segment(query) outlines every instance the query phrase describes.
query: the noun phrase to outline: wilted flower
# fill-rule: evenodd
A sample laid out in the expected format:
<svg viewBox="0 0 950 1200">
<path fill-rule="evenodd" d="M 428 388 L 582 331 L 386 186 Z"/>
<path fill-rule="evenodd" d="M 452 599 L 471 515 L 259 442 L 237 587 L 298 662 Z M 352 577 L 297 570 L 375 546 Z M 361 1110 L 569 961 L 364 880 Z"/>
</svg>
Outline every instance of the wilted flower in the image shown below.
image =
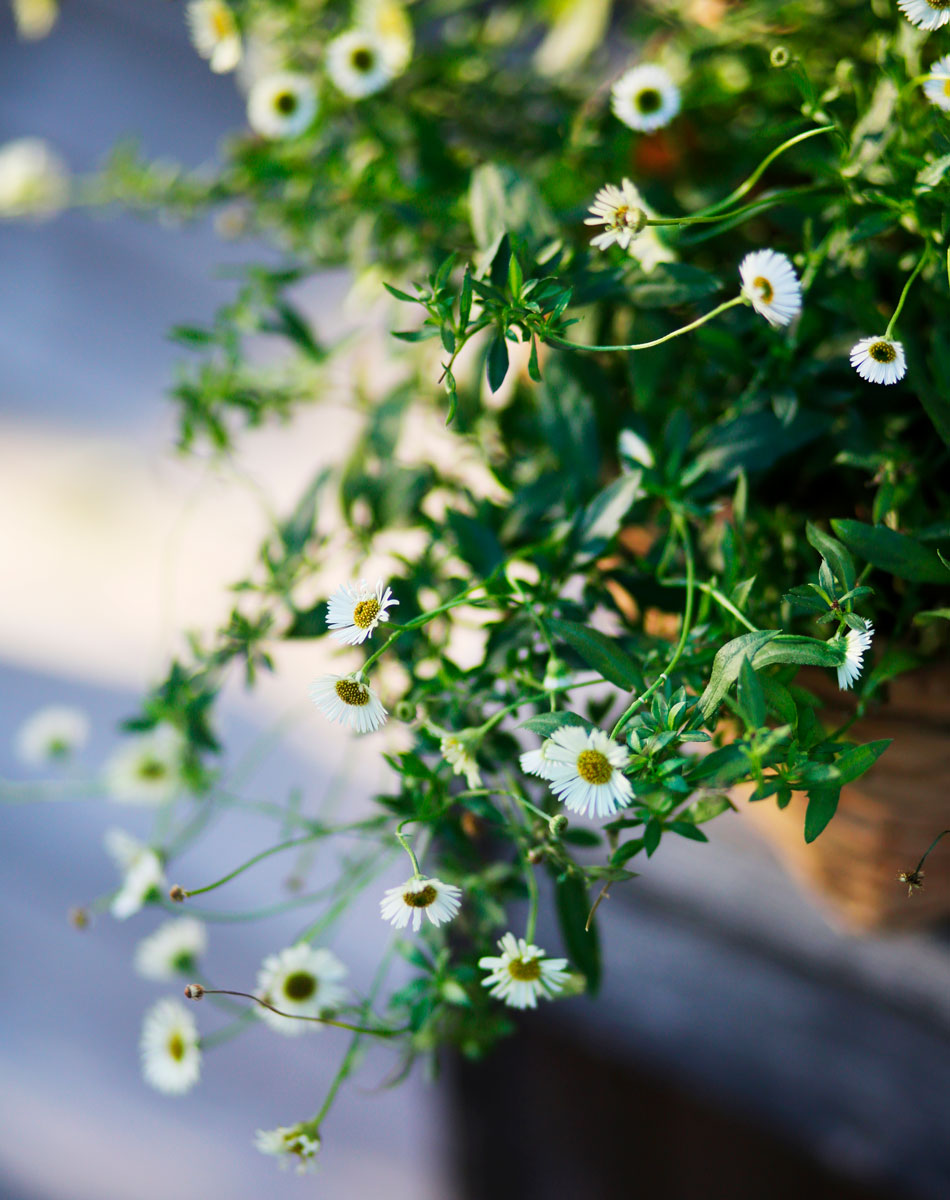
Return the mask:
<svg viewBox="0 0 950 1200">
<path fill-rule="evenodd" d="M 372 590 L 364 579 L 356 585 L 344 584 L 328 600 L 327 624 L 333 638 L 341 642 L 352 645 L 360 644 L 369 638 L 378 625 L 388 619 L 388 609 L 400 603 L 392 597 L 390 588 L 380 579 Z"/>
<path fill-rule="evenodd" d="M 0 148 L 0 218 L 30 217 L 40 219 L 53 216 L 65 207 L 69 198 L 69 173 L 64 163 L 43 140 L 35 138 L 22 138 L 10 142 Z"/>
<path fill-rule="evenodd" d="M 165 998 L 150 1008 L 144 1018 L 140 1043 L 143 1076 L 148 1083 L 158 1090 L 170 1094 L 180 1094 L 187 1091 L 197 1083 L 200 1075 L 201 1057 L 197 1028 L 193 1015 L 177 999 Z"/>
<path fill-rule="evenodd" d="M 899 381 L 906 373 L 906 360 L 902 343 L 882 336 L 863 338 L 852 347 L 850 354 L 850 364 L 864 380 L 877 384 L 890 385 Z"/>
<path fill-rule="evenodd" d="M 479 967 L 490 973 L 481 983 L 490 989 L 490 994 L 516 1009 L 536 1008 L 538 997 L 551 999 L 561 988 L 570 975 L 566 970 L 567 960 L 563 958 L 544 958 L 544 950 L 508 932 L 497 943 L 502 952 L 500 957 L 481 957 Z"/>
<path fill-rule="evenodd" d="M 312 701 L 329 719 L 361 734 L 374 731 L 385 723 L 387 711 L 372 688 L 355 674 L 341 677 L 330 673 L 317 679 L 311 686 L 309 693 Z"/>
<path fill-rule="evenodd" d="M 399 929 L 405 928 L 411 920 L 413 931 L 419 930 L 424 913 L 435 927 L 451 920 L 458 914 L 462 889 L 435 878 L 413 877 L 404 884 L 388 889 L 380 903 L 381 917 Z"/>
<path fill-rule="evenodd" d="M 85 746 L 89 732 L 89 722 L 85 713 L 78 709 L 66 706 L 50 706 L 39 710 L 26 720 L 17 732 L 15 742 L 16 752 L 21 761 L 32 766 L 41 766 L 63 761 Z"/>
<path fill-rule="evenodd" d="M 292 139 L 306 132 L 318 112 L 318 102 L 315 87 L 307 76 L 290 72 L 278 72 L 263 76 L 254 83 L 248 97 L 248 120 L 253 130 L 263 137 L 276 140 Z"/>
<path fill-rule="evenodd" d="M 345 1001 L 346 992 L 339 982 L 347 973 L 346 967 L 332 952 L 324 948 L 316 949 L 305 943 L 298 943 L 264 959 L 257 981 L 257 989 L 261 998 L 292 1017 L 318 1017 L 326 1015 L 338 1008 Z M 321 1028 L 316 1022 L 288 1019 L 260 1006 L 257 1013 L 270 1027 L 287 1036 L 294 1036 Z"/>
<path fill-rule="evenodd" d="M 629 70 L 615 82 L 611 90 L 613 113 L 628 127 L 641 132 L 651 132 L 668 124 L 680 110 L 680 94 L 679 90 L 666 70 L 656 64 L 643 64 Z"/>
<path fill-rule="evenodd" d="M 591 214 L 584 223 L 588 225 L 603 225 L 606 229 L 591 239 L 591 245 L 604 250 L 616 243 L 622 250 L 628 250 L 633 240 L 645 227 L 647 216 L 639 191 L 629 179 L 624 178 L 620 187 L 609 183 L 599 190 L 589 210 Z"/>
<path fill-rule="evenodd" d="M 174 980 L 179 974 L 189 975 L 193 973 L 196 963 L 207 947 L 207 936 L 204 924 L 196 918 L 184 917 L 168 921 L 139 943 L 135 952 L 134 962 L 136 970 L 145 978 L 158 981 Z"/>
<path fill-rule="evenodd" d="M 272 1130 L 258 1130 L 255 1135 L 255 1146 L 262 1153 L 279 1157 L 281 1168 L 286 1168 L 291 1162 L 295 1162 L 295 1169 L 301 1175 L 313 1169 L 321 1143 L 320 1136 L 313 1125 L 301 1123 L 290 1127 L 278 1127 Z"/>
<path fill-rule="evenodd" d="M 741 261 L 739 269 L 743 293 L 755 310 L 763 316 L 774 326 L 788 325 L 801 310 L 801 289 L 799 281 L 791 262 L 784 254 L 768 249 L 751 252 Z"/>
<path fill-rule="evenodd" d="M 193 44 L 201 56 L 209 61 L 210 69 L 216 73 L 228 73 L 236 68 L 242 57 L 242 43 L 234 12 L 224 0 L 191 0 L 186 9 L 186 15 Z"/>
<path fill-rule="evenodd" d="M 141 909 L 144 903 L 153 898 L 157 899 L 164 881 L 164 875 L 162 863 L 156 852 L 123 830 L 114 828 L 107 831 L 104 837 L 105 847 L 123 876 L 122 884 L 111 902 L 110 910 L 115 919 L 126 919 Z"/>
<path fill-rule="evenodd" d="M 482 781 L 478 764 L 470 748 L 470 742 L 461 736 L 453 734 L 447 734 L 440 739 L 440 750 L 444 759 L 451 765 L 455 775 L 464 775 L 468 788 L 475 788 L 480 786 Z"/>
</svg>

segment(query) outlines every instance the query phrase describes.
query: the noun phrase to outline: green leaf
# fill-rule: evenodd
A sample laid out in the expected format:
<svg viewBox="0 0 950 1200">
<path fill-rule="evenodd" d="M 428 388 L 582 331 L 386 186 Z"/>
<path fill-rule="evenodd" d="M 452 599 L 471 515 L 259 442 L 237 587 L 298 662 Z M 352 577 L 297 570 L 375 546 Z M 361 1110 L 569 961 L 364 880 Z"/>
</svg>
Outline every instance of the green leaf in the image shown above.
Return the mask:
<svg viewBox="0 0 950 1200">
<path fill-rule="evenodd" d="M 835 764 L 842 784 L 851 782 L 859 777 L 872 766 L 888 747 L 893 739 L 883 739 L 878 741 L 852 747 L 835 760 Z"/>
<path fill-rule="evenodd" d="M 659 821 L 654 817 L 650 817 L 645 827 L 643 839 L 644 843 L 644 847 L 648 857 L 651 857 L 658 847 L 662 836 L 662 827 Z"/>
<path fill-rule="evenodd" d="M 610 861 L 611 866 L 619 867 L 626 863 L 630 859 L 643 850 L 645 841 L 641 838 L 636 838 L 623 843 L 612 855 Z"/>
<path fill-rule="evenodd" d="M 832 527 L 844 543 L 859 556 L 876 567 L 911 582 L 950 584 L 950 572 L 941 561 L 937 553 L 909 536 L 883 526 L 872 526 L 856 520 L 831 520 Z"/>
<path fill-rule="evenodd" d="M 550 631 L 567 643 L 588 665 L 601 674 L 603 678 L 620 688 L 629 691 L 642 689 L 644 681 L 640 668 L 636 661 L 621 648 L 615 640 L 589 627 L 572 621 L 556 618 L 548 618 L 547 623 Z"/>
<path fill-rule="evenodd" d="M 597 495 L 583 512 L 580 523 L 580 551 L 583 556 L 595 556 L 601 554 L 618 531 L 631 506 L 644 494 L 641 484 L 642 472 L 634 472 L 622 475 Z"/>
<path fill-rule="evenodd" d="M 845 546 L 825 533 L 810 522 L 806 522 L 806 536 L 809 542 L 828 563 L 842 585 L 844 593 L 852 591 L 855 586 L 855 570 L 853 561 Z"/>
<path fill-rule="evenodd" d="M 715 657 L 709 682 L 699 701 L 699 708 L 705 720 L 709 719 L 722 701 L 732 685 L 738 677 L 742 662 L 748 657 L 754 657 L 759 650 L 779 635 L 780 630 L 767 630 L 747 633 L 735 638 L 720 648 Z"/>
<path fill-rule="evenodd" d="M 495 336 L 490 345 L 487 357 L 487 376 L 490 389 L 494 393 L 500 388 L 507 374 L 509 363 L 509 357 L 507 343 L 504 337 L 500 333 Z"/>
<path fill-rule="evenodd" d="M 634 304 L 641 308 L 668 308 L 703 299 L 719 290 L 722 284 L 715 276 L 690 264 L 674 262 L 658 264 L 648 277 L 631 285 L 630 294 Z"/>
<path fill-rule="evenodd" d="M 289 554 L 299 554 L 313 535 L 316 521 L 317 501 L 321 490 L 331 475 L 331 468 L 324 468 L 317 473 L 300 499 L 291 517 L 279 525 L 279 534 Z"/>
<path fill-rule="evenodd" d="M 586 728 L 592 728 L 591 723 L 573 712 L 567 711 L 541 713 L 521 723 L 520 728 L 524 728 L 546 739 L 559 729 L 568 726 L 580 726 Z"/>
<path fill-rule="evenodd" d="M 393 296 L 397 299 L 404 302 L 415 303 L 418 301 L 418 297 L 410 295 L 383 281 L 384 288 Z"/>
<path fill-rule="evenodd" d="M 843 639 L 826 641 L 805 636 L 780 633 L 765 646 L 755 653 L 753 662 L 757 670 L 778 663 L 836 668 L 845 662 L 845 643 Z"/>
<path fill-rule="evenodd" d="M 818 837 L 828 824 L 834 815 L 837 807 L 840 793 L 838 788 L 826 788 L 816 787 L 809 790 L 804 826 L 804 837 L 806 843 L 811 843 Z"/>
<path fill-rule="evenodd" d="M 759 728 L 765 724 L 766 704 L 762 686 L 748 657 L 744 657 L 740 665 L 738 679 L 738 703 L 740 710 L 747 720 L 748 724 L 754 728 Z"/>
<path fill-rule="evenodd" d="M 459 299 L 459 329 L 464 333 L 468 324 L 472 306 L 473 294 L 472 278 L 470 267 L 466 266 Z"/>
<path fill-rule="evenodd" d="M 934 620 L 950 620 L 950 608 L 937 608 L 939 609 L 926 610 L 916 614 L 913 619 L 915 624 L 924 624 Z"/>
<path fill-rule="evenodd" d="M 481 576 L 486 579 L 504 558 L 504 551 L 496 535 L 486 522 L 450 508 L 447 512 L 447 522 L 457 542 L 460 556 Z"/>
<path fill-rule="evenodd" d="M 713 795 L 693 802 L 685 811 L 693 825 L 702 824 L 733 808 L 732 803 L 726 795 Z"/>
<path fill-rule="evenodd" d="M 700 842 L 708 842 L 709 840 L 706 834 L 688 821 L 674 821 L 668 822 L 666 827 L 668 830 L 688 839 Z"/>
<path fill-rule="evenodd" d="M 586 926 L 592 904 L 585 883 L 577 876 L 570 876 L 557 884 L 555 891 L 556 908 L 561 932 L 569 959 L 586 977 L 588 993 L 595 994 L 599 988 L 601 976 L 600 943 L 596 923 L 593 919 L 588 930 Z"/>
</svg>

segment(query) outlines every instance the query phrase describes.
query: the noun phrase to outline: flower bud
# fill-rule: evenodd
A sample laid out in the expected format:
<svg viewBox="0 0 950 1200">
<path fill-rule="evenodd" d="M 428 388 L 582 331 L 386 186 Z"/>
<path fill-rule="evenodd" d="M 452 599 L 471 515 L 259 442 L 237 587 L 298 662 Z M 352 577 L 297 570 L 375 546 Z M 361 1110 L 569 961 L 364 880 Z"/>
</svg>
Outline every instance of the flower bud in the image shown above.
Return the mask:
<svg viewBox="0 0 950 1200">
<path fill-rule="evenodd" d="M 186 897 L 186 891 L 179 885 L 173 885 L 169 891 L 169 898 L 173 901 L 179 903 L 183 902 Z"/>
<path fill-rule="evenodd" d="M 194 983 L 187 985 L 184 989 L 184 994 L 188 999 L 199 1000 L 203 997 L 205 990 L 202 985 Z"/>
<path fill-rule="evenodd" d="M 781 69 L 787 66 L 791 60 L 790 54 L 787 48 L 781 45 L 778 45 L 772 48 L 770 55 L 770 61 L 772 66 L 777 69 Z"/>
<path fill-rule="evenodd" d="M 559 838 L 569 825 L 569 821 L 565 814 L 559 814 L 550 818 L 549 823 L 549 829 L 550 835 L 554 838 Z"/>
<path fill-rule="evenodd" d="M 416 718 L 416 704 L 407 700 L 399 700 L 394 707 L 394 715 L 395 719 L 408 724 Z"/>
</svg>

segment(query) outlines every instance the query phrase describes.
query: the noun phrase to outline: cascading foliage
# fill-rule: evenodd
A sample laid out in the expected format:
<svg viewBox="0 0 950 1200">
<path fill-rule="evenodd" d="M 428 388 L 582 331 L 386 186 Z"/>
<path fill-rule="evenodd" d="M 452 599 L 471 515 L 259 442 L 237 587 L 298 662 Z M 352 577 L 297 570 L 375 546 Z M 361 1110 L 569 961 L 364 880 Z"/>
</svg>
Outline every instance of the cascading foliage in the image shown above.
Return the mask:
<svg viewBox="0 0 950 1200">
<path fill-rule="evenodd" d="M 123 882 L 108 902 L 117 916 L 210 891 L 269 854 L 356 833 L 338 880 L 307 898 L 261 897 L 262 906 L 310 905 L 312 924 L 243 985 L 252 1007 L 200 1040 L 192 1010 L 166 999 L 148 1015 L 143 1041 L 147 1078 L 159 1088 L 183 1091 L 198 1079 L 201 1052 L 258 1016 L 285 1035 L 330 1022 L 354 1031 L 335 1083 L 316 1115 L 258 1136 L 259 1148 L 305 1167 L 316 1154 L 326 1113 L 368 1036 L 396 1044 L 407 1063 L 451 1045 L 477 1057 L 513 1027 L 505 1011 L 598 988 L 597 906 L 677 836 L 705 842 L 704 824 L 731 807 L 730 788 L 751 784 L 753 802 L 788 804 L 794 791 L 808 794 L 803 836 L 812 841 L 833 817 L 841 788 L 872 766 L 888 743 L 854 744 L 847 732 L 896 676 L 946 652 L 950 593 L 950 381 L 947 182 L 950 159 L 950 9 L 932 0 L 728 4 L 727 0 L 553 0 L 487 5 L 463 1 L 195 0 L 186 9 L 196 50 L 247 92 L 249 127 L 230 138 L 215 169 L 188 174 L 121 147 L 100 175 L 71 185 L 74 201 L 193 216 L 216 211 L 222 229 L 276 245 L 285 262 L 250 267 L 212 324 L 174 330 L 190 355 L 174 388 L 182 447 L 237 455 L 248 429 L 320 402 L 324 379 L 351 351 L 325 343 L 295 298 L 306 279 L 345 265 L 364 296 L 386 296 L 397 384 L 357 398 L 363 433 L 254 552 L 226 627 L 199 638 L 146 698 L 107 774 L 114 796 L 157 806 L 156 836 L 148 847 L 116 831 L 109 842 Z M 177 857 L 229 803 L 226 757 L 214 734 L 216 698 L 235 670 L 252 686 L 279 642 L 333 636 L 346 645 L 344 670 L 315 681 L 313 721 L 335 720 L 381 755 L 387 726 L 405 733 L 373 816 L 354 822 L 312 817 L 299 797 L 269 806 L 279 836 L 219 882 L 167 894 Z M 353 998 L 342 962 L 323 944 L 351 898 L 375 887 L 413 977 L 393 993 L 383 966 L 369 994 Z M 138 967 L 155 979 L 183 972 L 200 998 L 203 927 L 186 917 L 143 942 Z M 417 411 L 443 419 L 475 471 L 399 457 L 405 423 Z M 813 690 L 819 677 L 854 692 L 853 717 L 834 729 Z M 388 578 L 360 583 L 359 563 L 411 532 L 417 552 L 388 553 Z M 323 552 L 343 528 L 355 575 L 328 578 Z M 540 902 L 553 904 L 563 943 L 547 951 L 534 944 Z M 456 661 L 458 623 L 482 628 L 474 666 Z M 261 333 L 282 341 L 285 353 L 265 367 L 247 349 Z M 384 892 L 379 877 L 404 849 L 408 881 Z"/>
</svg>

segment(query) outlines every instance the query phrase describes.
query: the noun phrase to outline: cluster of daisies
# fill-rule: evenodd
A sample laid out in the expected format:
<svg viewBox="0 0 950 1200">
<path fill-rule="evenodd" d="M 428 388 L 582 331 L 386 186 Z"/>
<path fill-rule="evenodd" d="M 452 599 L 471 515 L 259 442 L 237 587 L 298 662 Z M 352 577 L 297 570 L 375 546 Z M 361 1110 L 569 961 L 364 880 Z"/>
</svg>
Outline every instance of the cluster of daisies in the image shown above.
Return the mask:
<svg viewBox="0 0 950 1200">
<path fill-rule="evenodd" d="M 243 34 L 236 15 L 226 0 L 191 0 L 185 12 L 194 46 L 215 72 L 224 73 L 240 68 L 248 85 L 247 108 L 249 126 L 263 138 L 284 140 L 301 136 L 313 125 L 320 108 L 320 82 L 315 74 L 282 67 L 273 70 L 274 48 L 260 42 L 253 29 Z M 382 90 L 407 69 L 413 50 L 413 34 L 407 14 L 399 0 L 358 0 L 352 27 L 328 41 L 323 54 L 323 73 L 332 86 L 347 99 L 361 100 Z M 266 69 L 260 69 L 261 60 L 268 64 Z"/>
</svg>

